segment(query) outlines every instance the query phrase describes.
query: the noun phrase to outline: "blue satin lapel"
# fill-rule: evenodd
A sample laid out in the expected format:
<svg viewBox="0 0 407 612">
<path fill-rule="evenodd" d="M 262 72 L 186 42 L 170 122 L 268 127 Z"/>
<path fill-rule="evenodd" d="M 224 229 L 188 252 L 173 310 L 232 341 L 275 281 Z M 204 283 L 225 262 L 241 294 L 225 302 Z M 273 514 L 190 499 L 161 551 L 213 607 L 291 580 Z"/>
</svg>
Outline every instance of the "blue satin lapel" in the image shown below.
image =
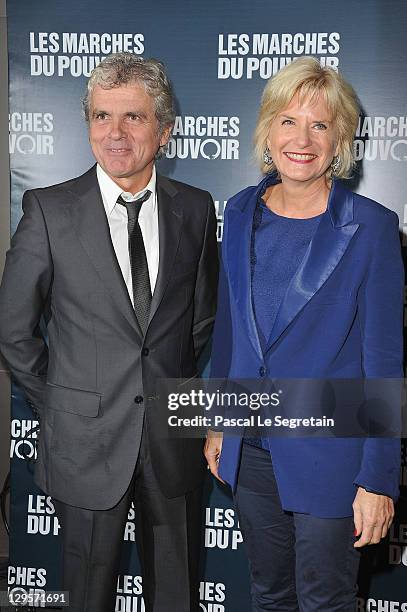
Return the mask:
<svg viewBox="0 0 407 612">
<path fill-rule="evenodd" d="M 327 213 L 322 216 L 319 226 L 303 260 L 290 283 L 279 309 L 266 350 L 270 349 L 295 317 L 326 281 L 339 263 L 359 225 L 353 223 L 353 194 L 335 181 L 332 187 L 328 203 Z M 235 201 L 228 213 L 228 227 L 227 258 L 231 288 L 238 308 L 254 349 L 261 359 L 263 354 L 259 338 L 252 305 L 250 251 L 253 216 L 258 195 L 264 186 L 277 182 L 273 176 L 264 178 L 253 195 L 247 201 L 243 196 L 241 201 Z"/>
<path fill-rule="evenodd" d="M 296 316 L 327 280 L 337 266 L 347 249 L 349 244 L 359 225 L 352 222 L 353 218 L 353 195 L 336 182 L 332 189 L 328 204 L 327 212 L 322 217 L 316 232 L 298 269 L 288 287 L 279 309 L 266 349 L 269 350 Z"/>
<path fill-rule="evenodd" d="M 253 311 L 251 291 L 251 278 L 250 255 L 251 237 L 253 214 L 256 202 L 256 197 L 246 206 L 244 211 L 237 209 L 230 210 L 229 214 L 228 225 L 227 261 L 228 263 L 230 283 L 237 307 L 240 311 L 244 325 L 247 326 L 248 334 L 254 349 L 262 359 L 262 352 Z"/>
</svg>

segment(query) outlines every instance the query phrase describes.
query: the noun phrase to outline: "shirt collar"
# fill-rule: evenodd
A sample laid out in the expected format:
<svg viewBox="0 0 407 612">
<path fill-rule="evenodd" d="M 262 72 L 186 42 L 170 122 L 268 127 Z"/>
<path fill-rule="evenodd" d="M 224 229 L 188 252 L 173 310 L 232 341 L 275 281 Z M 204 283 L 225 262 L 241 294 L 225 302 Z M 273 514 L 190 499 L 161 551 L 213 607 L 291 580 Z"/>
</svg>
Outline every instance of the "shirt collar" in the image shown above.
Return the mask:
<svg viewBox="0 0 407 612">
<path fill-rule="evenodd" d="M 155 166 L 153 166 L 152 175 L 148 183 L 145 188 L 135 194 L 131 194 L 123 191 L 119 185 L 105 172 L 99 164 L 97 164 L 97 177 L 102 196 L 104 202 L 107 215 L 109 216 L 112 212 L 117 202 L 118 197 L 122 195 L 124 200 L 129 201 L 137 199 L 149 189 L 153 196 L 149 198 L 146 203 L 150 204 L 151 202 L 153 213 L 156 209 L 157 203 L 155 195 L 156 191 L 156 171 Z"/>
</svg>

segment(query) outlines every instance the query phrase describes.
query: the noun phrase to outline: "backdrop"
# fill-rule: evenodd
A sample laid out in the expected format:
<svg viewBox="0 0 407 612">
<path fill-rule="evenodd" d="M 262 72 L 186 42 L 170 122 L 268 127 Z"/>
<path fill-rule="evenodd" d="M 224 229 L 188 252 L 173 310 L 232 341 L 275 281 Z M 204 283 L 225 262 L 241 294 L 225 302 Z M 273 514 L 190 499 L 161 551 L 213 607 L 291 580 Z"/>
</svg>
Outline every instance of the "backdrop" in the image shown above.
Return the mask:
<svg viewBox="0 0 407 612">
<path fill-rule="evenodd" d="M 260 178 L 252 157 L 251 140 L 261 93 L 267 79 L 287 63 L 302 55 L 315 55 L 322 63 L 340 69 L 359 94 L 364 109 L 354 146 L 359 167 L 351 186 L 360 193 L 381 202 L 398 213 L 402 232 L 407 221 L 406 172 L 407 150 L 407 81 L 405 77 L 407 14 L 405 0 L 313 0 L 221 0 L 202 2 L 155 0 L 86 0 L 20 0 L 8 3 L 10 70 L 10 146 L 12 177 L 11 232 L 15 229 L 21 215 L 21 197 L 25 189 L 56 183 L 83 173 L 93 162 L 79 103 L 91 70 L 105 55 L 123 50 L 164 61 L 174 85 L 177 98 L 177 118 L 166 158 L 159 162 L 159 172 L 211 191 L 217 206 L 218 237 L 221 241 L 223 212 L 227 198 Z M 57 589 L 59 585 L 60 549 L 59 524 L 51 501 L 32 484 L 32 464 L 36 451 L 36 425 L 19 389 L 14 389 L 12 407 L 12 516 L 10 588 L 21 588 L 29 592 Z M 204 516 L 202 581 L 199 586 L 202 610 L 209 612 L 237 612 L 249 610 L 247 562 L 238 522 L 228 490 L 208 479 Z M 360 594 L 357 610 L 375 612 L 407 612 L 407 594 L 404 586 L 407 575 L 407 512 L 401 500 L 389 538 L 383 545 L 365 551 L 360 578 Z M 130 510 L 123 545 L 122 565 L 117 585 L 117 612 L 143 612 L 142 585 L 134 541 L 134 515 Z M 403 446 L 401 485 L 407 485 L 406 454 Z"/>
</svg>

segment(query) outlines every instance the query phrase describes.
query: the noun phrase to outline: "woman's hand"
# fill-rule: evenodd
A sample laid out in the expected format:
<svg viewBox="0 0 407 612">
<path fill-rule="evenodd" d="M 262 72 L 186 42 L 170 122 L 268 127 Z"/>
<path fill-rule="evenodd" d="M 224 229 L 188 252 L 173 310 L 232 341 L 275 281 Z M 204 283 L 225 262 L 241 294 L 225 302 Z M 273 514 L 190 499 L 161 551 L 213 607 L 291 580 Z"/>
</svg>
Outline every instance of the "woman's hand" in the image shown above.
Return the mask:
<svg viewBox="0 0 407 612">
<path fill-rule="evenodd" d="M 353 546 L 356 548 L 362 547 L 368 544 L 374 544 L 379 543 L 381 539 L 385 537 L 389 529 L 394 517 L 394 506 L 393 501 L 390 497 L 366 491 L 363 487 L 359 487 L 353 503 L 354 520 L 355 528 L 355 535 L 360 536 Z"/>
<path fill-rule="evenodd" d="M 208 467 L 213 475 L 221 482 L 224 483 L 224 482 L 220 477 L 218 473 L 218 465 L 221 453 L 222 447 L 223 437 L 223 433 L 214 431 L 212 430 L 208 430 L 207 437 L 204 448 L 204 454 L 208 464 Z"/>
</svg>

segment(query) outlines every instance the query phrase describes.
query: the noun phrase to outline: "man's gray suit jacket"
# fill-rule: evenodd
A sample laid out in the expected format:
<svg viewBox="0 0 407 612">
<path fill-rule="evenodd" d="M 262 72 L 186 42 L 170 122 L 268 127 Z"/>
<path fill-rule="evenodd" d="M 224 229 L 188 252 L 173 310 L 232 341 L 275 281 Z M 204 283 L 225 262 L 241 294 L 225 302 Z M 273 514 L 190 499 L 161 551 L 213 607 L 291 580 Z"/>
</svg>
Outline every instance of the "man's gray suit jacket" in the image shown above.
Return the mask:
<svg viewBox="0 0 407 612">
<path fill-rule="evenodd" d="M 0 348 L 15 378 L 38 413 L 41 427 L 35 474 L 36 482 L 43 491 L 68 504 L 91 509 L 106 509 L 114 506 L 125 492 L 131 480 L 137 460 L 143 427 L 148 436 L 152 464 L 162 490 L 167 497 L 176 497 L 199 486 L 204 473 L 201 439 L 165 439 L 156 424 L 160 410 L 156 395 L 156 381 L 160 378 L 189 378 L 197 375 L 197 360 L 211 333 L 215 313 L 218 266 L 216 235 L 216 220 L 212 198 L 208 192 L 159 176 L 157 182 L 159 225 L 159 270 L 152 302 L 148 329 L 143 339 L 116 257 L 94 167 L 80 177 L 55 186 L 27 191 L 23 199 L 23 215 L 9 250 L 0 291 Z M 40 319 L 43 314 L 47 323 L 48 347 L 40 330 Z"/>
</svg>

